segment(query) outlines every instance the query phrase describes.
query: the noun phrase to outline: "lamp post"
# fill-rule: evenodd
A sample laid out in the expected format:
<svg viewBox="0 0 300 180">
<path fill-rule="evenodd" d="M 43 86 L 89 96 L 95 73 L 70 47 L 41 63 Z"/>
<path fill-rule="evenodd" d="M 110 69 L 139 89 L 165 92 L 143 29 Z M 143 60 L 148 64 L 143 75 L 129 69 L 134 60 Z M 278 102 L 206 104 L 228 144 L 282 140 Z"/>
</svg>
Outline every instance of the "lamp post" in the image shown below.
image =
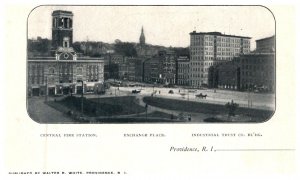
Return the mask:
<svg viewBox="0 0 300 180">
<path fill-rule="evenodd" d="M 46 85 L 45 88 L 46 86 L 45 94 L 46 92 L 45 97 L 45 102 L 47 102 L 48 98 L 48 76 L 46 76 Z"/>
<path fill-rule="evenodd" d="M 81 80 L 78 81 L 81 82 L 82 86 L 81 97 L 81 112 L 83 116 L 83 81 Z"/>
<path fill-rule="evenodd" d="M 213 70 L 213 76 L 212 74 L 213 78 L 213 87 L 214 91 L 212 92 L 216 93 L 216 89 L 215 84 L 216 83 L 215 80 L 216 76 L 215 78 L 216 71 L 215 73 L 215 67 Z"/>
<path fill-rule="evenodd" d="M 153 84 L 153 94 L 154 92 L 155 81 Z"/>
<path fill-rule="evenodd" d="M 73 88 L 71 84 L 70 91 L 70 95 L 72 98 Z"/>
<path fill-rule="evenodd" d="M 153 89 L 152 94 L 154 94 L 154 87 L 155 85 L 153 83 Z"/>
<path fill-rule="evenodd" d="M 63 96 L 62 86 L 61 85 L 59 89 L 60 89 L 61 96 L 62 94 Z"/>
<path fill-rule="evenodd" d="M 148 118 L 148 105 L 147 102 L 145 106 L 146 112 L 146 122 Z"/>
<path fill-rule="evenodd" d="M 95 87 L 97 87 L 97 110 L 98 112 L 99 104 L 99 84 Z"/>
<path fill-rule="evenodd" d="M 248 108 L 252 108 L 252 96 L 251 98 L 252 84 L 250 83 L 248 83 L 248 89 L 247 87 L 248 97 Z"/>
</svg>

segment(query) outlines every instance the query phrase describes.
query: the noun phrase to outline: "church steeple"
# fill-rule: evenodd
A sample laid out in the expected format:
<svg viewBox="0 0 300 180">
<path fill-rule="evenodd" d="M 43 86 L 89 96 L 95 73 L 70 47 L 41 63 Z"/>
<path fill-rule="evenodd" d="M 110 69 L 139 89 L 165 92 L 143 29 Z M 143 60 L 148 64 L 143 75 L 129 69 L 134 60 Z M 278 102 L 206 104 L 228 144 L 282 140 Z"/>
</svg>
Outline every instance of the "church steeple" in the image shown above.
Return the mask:
<svg viewBox="0 0 300 180">
<path fill-rule="evenodd" d="M 140 45 L 144 46 L 145 44 L 145 38 L 144 34 L 143 25 L 141 31 L 140 40 L 139 38 Z"/>
</svg>

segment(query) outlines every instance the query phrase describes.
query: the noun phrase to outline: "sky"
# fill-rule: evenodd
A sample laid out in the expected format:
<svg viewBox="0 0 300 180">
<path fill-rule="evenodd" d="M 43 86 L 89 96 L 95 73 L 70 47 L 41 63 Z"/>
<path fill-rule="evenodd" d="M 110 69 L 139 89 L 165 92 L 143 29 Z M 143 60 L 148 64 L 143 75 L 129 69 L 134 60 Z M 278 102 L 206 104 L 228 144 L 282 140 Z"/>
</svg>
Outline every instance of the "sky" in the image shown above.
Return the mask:
<svg viewBox="0 0 300 180">
<path fill-rule="evenodd" d="M 65 10 L 72 11 L 74 15 L 73 20 L 73 41 L 100 41 L 109 43 L 113 43 L 117 38 L 124 42 L 138 42 L 142 26 L 144 27 L 144 32 L 146 39 L 146 43 L 158 45 L 177 47 L 189 47 L 190 39 L 189 33 L 195 30 L 198 32 L 206 32 L 217 31 L 226 34 L 251 37 L 251 49 L 255 49 L 255 40 L 271 36 L 275 34 L 275 21 L 271 12 L 264 7 L 260 6 L 39 6 L 30 13 L 28 19 L 28 38 L 35 38 L 38 36 L 51 39 L 51 13 L 55 10 Z"/>
</svg>

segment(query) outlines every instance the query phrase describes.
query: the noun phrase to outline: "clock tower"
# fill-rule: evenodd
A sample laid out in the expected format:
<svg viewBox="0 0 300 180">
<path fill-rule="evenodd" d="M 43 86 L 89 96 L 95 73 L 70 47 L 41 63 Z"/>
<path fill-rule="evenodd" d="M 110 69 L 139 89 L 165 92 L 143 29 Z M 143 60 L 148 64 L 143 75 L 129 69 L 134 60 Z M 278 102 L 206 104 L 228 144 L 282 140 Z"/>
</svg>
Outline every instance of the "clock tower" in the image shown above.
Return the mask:
<svg viewBox="0 0 300 180">
<path fill-rule="evenodd" d="M 73 39 L 73 13 L 69 11 L 57 10 L 52 12 L 52 46 L 53 50 L 57 50 L 59 48 L 65 48 L 67 49 L 72 47 Z"/>
</svg>

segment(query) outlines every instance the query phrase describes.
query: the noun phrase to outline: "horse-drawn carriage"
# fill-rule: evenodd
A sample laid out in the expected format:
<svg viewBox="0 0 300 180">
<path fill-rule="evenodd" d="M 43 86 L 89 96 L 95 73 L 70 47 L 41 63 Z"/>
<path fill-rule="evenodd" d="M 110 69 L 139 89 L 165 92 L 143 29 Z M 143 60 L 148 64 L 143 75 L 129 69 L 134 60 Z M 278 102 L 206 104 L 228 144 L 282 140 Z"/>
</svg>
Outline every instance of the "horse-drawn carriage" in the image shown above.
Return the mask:
<svg viewBox="0 0 300 180">
<path fill-rule="evenodd" d="M 141 90 L 135 90 L 137 89 L 133 90 L 132 91 L 133 94 L 137 94 L 141 92 Z"/>
<path fill-rule="evenodd" d="M 201 93 L 194 96 L 198 97 L 196 98 L 206 99 L 207 95 L 206 93 L 205 95 Z"/>
</svg>

